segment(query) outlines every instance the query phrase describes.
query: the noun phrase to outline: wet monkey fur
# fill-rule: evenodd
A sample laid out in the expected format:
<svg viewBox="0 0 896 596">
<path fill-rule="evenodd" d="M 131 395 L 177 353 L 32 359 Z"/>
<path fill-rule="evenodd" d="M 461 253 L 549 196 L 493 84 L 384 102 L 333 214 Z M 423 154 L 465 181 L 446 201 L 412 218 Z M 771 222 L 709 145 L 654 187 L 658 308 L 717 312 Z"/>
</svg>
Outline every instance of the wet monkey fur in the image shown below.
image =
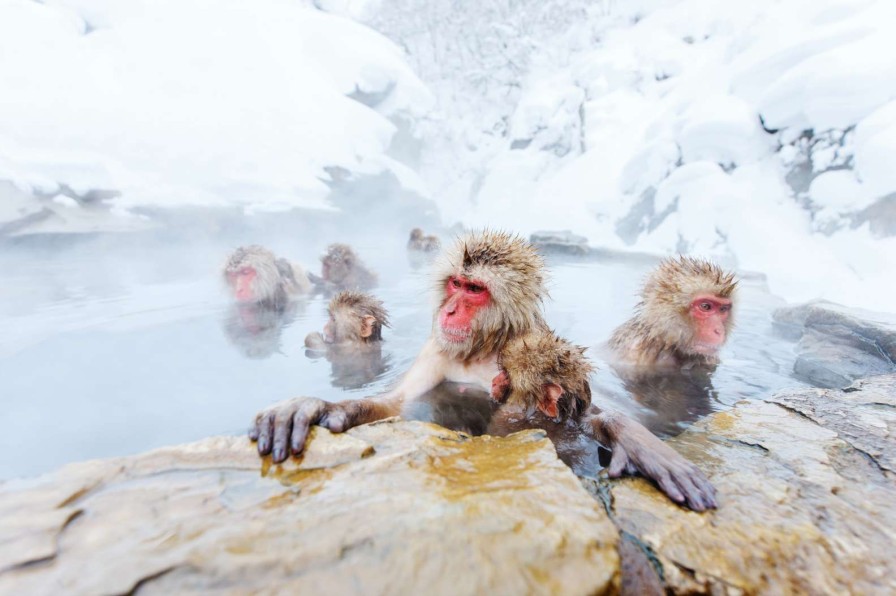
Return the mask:
<svg viewBox="0 0 896 596">
<path fill-rule="evenodd" d="M 512 234 L 493 231 L 472 232 L 460 239 L 442 255 L 436 269 L 436 304 L 431 335 L 411 367 L 394 388 L 380 396 L 332 403 L 309 397 L 298 398 L 279 403 L 259 413 L 249 433 L 261 455 L 271 454 L 274 461 L 283 461 L 289 453 L 298 454 L 302 452 L 311 425 L 321 425 L 337 433 L 358 425 L 401 414 L 405 408 L 445 381 L 469 384 L 488 393 L 502 371 L 499 356 L 508 343 L 527 334 L 547 329 L 542 312 L 542 302 L 545 295 L 545 272 L 542 260 L 531 244 Z M 580 431 L 611 449 L 613 453 L 608 471 L 611 476 L 639 472 L 655 481 L 671 499 L 698 511 L 715 506 L 714 488 L 699 470 L 642 426 L 627 418 L 591 407 L 580 417 Z"/>
<path fill-rule="evenodd" d="M 346 290 L 338 293 L 330 301 L 328 307 L 328 320 L 324 327 L 323 333 L 315 332 L 309 334 L 305 340 L 306 347 L 313 349 L 324 349 L 328 346 L 361 346 L 382 341 L 382 329 L 389 326 L 388 314 L 382 302 L 371 295 L 363 292 Z"/>
<path fill-rule="evenodd" d="M 615 330 L 609 342 L 609 346 L 618 362 L 639 366 L 678 366 L 688 364 L 716 365 L 719 361 L 718 352 L 728 339 L 733 325 L 737 282 L 733 274 L 725 271 L 711 262 L 684 256 L 665 260 L 648 276 L 642 290 L 641 299 L 632 318 Z"/>
<path fill-rule="evenodd" d="M 228 258 L 223 270 L 223 277 L 237 303 L 282 307 L 292 297 L 309 293 L 312 288 L 309 278 L 301 267 L 275 255 L 270 250 L 258 245 L 250 245 L 237 248 Z"/>
<path fill-rule="evenodd" d="M 594 368 L 584 355 L 585 348 L 574 345 L 547 329 L 538 329 L 509 341 L 500 352 L 498 361 L 503 371 L 492 381 L 491 396 L 501 403 L 515 404 L 525 407 L 535 407 L 546 416 L 559 422 L 572 418 L 577 420 L 591 404 L 591 392 L 588 379 Z"/>
</svg>

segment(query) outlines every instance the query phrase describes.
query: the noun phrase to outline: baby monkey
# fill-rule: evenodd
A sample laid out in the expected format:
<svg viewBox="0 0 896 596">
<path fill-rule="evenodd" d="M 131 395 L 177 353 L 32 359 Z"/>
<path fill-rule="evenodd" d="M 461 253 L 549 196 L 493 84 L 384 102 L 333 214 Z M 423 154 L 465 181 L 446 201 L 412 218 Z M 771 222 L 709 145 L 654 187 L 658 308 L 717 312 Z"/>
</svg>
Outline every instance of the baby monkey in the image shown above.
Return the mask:
<svg viewBox="0 0 896 596">
<path fill-rule="evenodd" d="M 332 348 L 360 348 L 382 341 L 382 328 L 389 326 L 388 315 L 381 301 L 368 294 L 357 291 L 346 290 L 338 293 L 332 298 L 328 306 L 329 318 L 323 329 L 323 335 L 319 332 L 311 332 L 305 339 L 305 344 L 308 349 L 323 351 Z"/>
<path fill-rule="evenodd" d="M 345 389 L 355 389 L 365 386 L 381 376 L 389 368 L 387 360 L 382 354 L 382 328 L 389 325 L 388 315 L 381 301 L 365 293 L 354 291 L 342 291 L 332 298 L 328 306 L 329 318 L 322 333 L 312 332 L 305 338 L 306 355 L 310 357 L 322 356 L 331 364 L 331 385 Z"/>
<path fill-rule="evenodd" d="M 498 362 L 502 369 L 492 382 L 491 396 L 499 402 L 529 408 L 533 407 L 552 420 L 559 422 L 578 418 L 591 404 L 591 393 L 588 378 L 594 368 L 584 355 L 585 348 L 573 345 L 545 327 L 510 340 L 500 353 Z"/>
</svg>

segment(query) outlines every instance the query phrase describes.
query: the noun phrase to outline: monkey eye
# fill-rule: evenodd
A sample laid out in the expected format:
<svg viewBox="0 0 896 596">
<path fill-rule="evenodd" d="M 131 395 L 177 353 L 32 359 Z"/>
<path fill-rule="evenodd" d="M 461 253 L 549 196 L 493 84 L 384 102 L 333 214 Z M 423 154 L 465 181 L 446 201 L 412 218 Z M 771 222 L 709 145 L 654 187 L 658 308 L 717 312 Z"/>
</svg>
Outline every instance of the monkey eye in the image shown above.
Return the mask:
<svg viewBox="0 0 896 596">
<path fill-rule="evenodd" d="M 724 305 L 720 307 L 720 312 L 729 312 L 731 308 L 731 306 L 729 305 Z"/>
<path fill-rule="evenodd" d="M 469 284 L 467 287 L 469 292 L 476 294 L 481 293 L 486 289 L 482 286 L 474 284 Z"/>
<path fill-rule="evenodd" d="M 708 302 L 703 302 L 699 304 L 699 308 L 704 311 L 708 311 L 712 310 L 712 304 Z"/>
<path fill-rule="evenodd" d="M 456 278 L 452 278 L 451 282 L 454 288 L 459 288 L 463 285 L 462 284 L 460 280 Z"/>
<path fill-rule="evenodd" d="M 238 273 L 240 275 L 248 275 L 251 273 L 251 269 L 247 267 L 243 267 L 245 268 L 240 269 Z"/>
</svg>

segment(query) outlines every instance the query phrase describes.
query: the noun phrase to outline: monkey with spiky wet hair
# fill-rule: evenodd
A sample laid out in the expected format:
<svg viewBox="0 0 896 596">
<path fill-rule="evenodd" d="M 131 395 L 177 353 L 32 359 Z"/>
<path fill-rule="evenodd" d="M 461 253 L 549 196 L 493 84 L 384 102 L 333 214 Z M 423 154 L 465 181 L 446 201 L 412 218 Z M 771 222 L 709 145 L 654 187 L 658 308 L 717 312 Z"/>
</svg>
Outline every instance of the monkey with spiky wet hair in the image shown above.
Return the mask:
<svg viewBox="0 0 896 596">
<path fill-rule="evenodd" d="M 290 298 L 297 295 L 306 294 L 311 291 L 311 284 L 304 270 L 296 264 L 291 263 L 285 259 L 276 257 L 270 250 L 258 245 L 250 245 L 237 248 L 228 258 L 223 271 L 224 278 L 238 303 L 275 307 L 283 307 Z"/>
<path fill-rule="evenodd" d="M 559 422 L 578 417 L 585 412 L 591 402 L 591 392 L 588 379 L 594 368 L 584 355 L 585 347 L 576 346 L 547 329 L 539 329 L 509 341 L 500 352 L 498 359 L 503 371 L 492 381 L 491 396 L 499 402 L 526 407 L 535 407 L 546 416 Z"/>
<path fill-rule="evenodd" d="M 387 312 L 382 302 L 369 294 L 356 291 L 341 291 L 333 297 L 328 306 L 329 316 L 322 333 L 313 331 L 305 339 L 306 355 L 310 357 L 324 356 L 330 363 L 332 372 L 331 381 L 334 386 L 345 388 L 358 388 L 372 382 L 388 369 L 387 361 L 382 357 L 382 329 L 390 324 Z"/>
<path fill-rule="evenodd" d="M 546 295 L 544 264 L 533 246 L 516 235 L 486 230 L 465 235 L 445 252 L 437 268 L 436 303 L 432 334 L 410 369 L 393 389 L 381 396 L 333 403 L 314 398 L 299 398 L 282 402 L 258 414 L 248 436 L 257 442 L 260 455 L 272 454 L 274 462 L 284 461 L 289 453 L 302 453 L 311 424 L 322 425 L 334 432 L 400 414 L 437 386 L 447 382 L 462 383 L 487 393 L 502 370 L 499 359 L 507 346 L 531 333 L 549 332 L 542 313 L 542 302 Z M 571 421 L 573 430 L 610 448 L 613 452 L 608 472 L 613 477 L 637 471 L 654 480 L 670 498 L 698 510 L 715 507 L 714 488 L 699 470 L 642 426 L 627 418 L 600 411 L 592 405 L 586 413 Z M 544 402 L 542 394 L 549 380 L 536 379 L 535 400 Z M 508 432 L 520 429 L 509 424 L 503 427 Z M 520 418 L 519 423 L 539 426 Z M 571 362 L 575 351 L 568 351 Z"/>
<path fill-rule="evenodd" d="M 718 352 L 727 340 L 732 326 L 737 284 L 733 273 L 727 272 L 712 262 L 684 256 L 665 260 L 647 277 L 634 317 L 614 331 L 608 345 L 621 363 L 642 366 L 679 366 L 689 364 L 714 365 L 718 363 Z"/>
<path fill-rule="evenodd" d="M 305 344 L 309 349 L 322 350 L 329 346 L 361 346 L 382 341 L 382 328 L 389 326 L 388 314 L 382 302 L 369 294 L 356 291 L 341 291 L 332 298 L 328 306 L 329 319 L 325 325 L 323 333 L 313 332 L 306 337 Z"/>
</svg>

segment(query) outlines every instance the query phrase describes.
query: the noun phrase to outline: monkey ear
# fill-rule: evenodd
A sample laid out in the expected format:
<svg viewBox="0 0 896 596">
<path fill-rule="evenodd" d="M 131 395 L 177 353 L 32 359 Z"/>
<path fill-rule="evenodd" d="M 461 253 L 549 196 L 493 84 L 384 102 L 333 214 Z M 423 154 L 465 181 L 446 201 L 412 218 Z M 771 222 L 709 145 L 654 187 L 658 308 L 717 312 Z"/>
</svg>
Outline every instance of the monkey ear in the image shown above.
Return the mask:
<svg viewBox="0 0 896 596">
<path fill-rule="evenodd" d="M 562 387 L 555 383 L 546 383 L 543 387 L 543 398 L 537 402 L 538 409 L 547 416 L 551 418 L 556 418 L 559 413 L 558 401 L 564 391 Z"/>
<path fill-rule="evenodd" d="M 376 322 L 376 318 L 371 315 L 365 315 L 361 321 L 361 330 L 360 334 L 362 338 L 366 338 L 370 337 L 373 333 L 374 327 L 374 323 Z"/>
</svg>

